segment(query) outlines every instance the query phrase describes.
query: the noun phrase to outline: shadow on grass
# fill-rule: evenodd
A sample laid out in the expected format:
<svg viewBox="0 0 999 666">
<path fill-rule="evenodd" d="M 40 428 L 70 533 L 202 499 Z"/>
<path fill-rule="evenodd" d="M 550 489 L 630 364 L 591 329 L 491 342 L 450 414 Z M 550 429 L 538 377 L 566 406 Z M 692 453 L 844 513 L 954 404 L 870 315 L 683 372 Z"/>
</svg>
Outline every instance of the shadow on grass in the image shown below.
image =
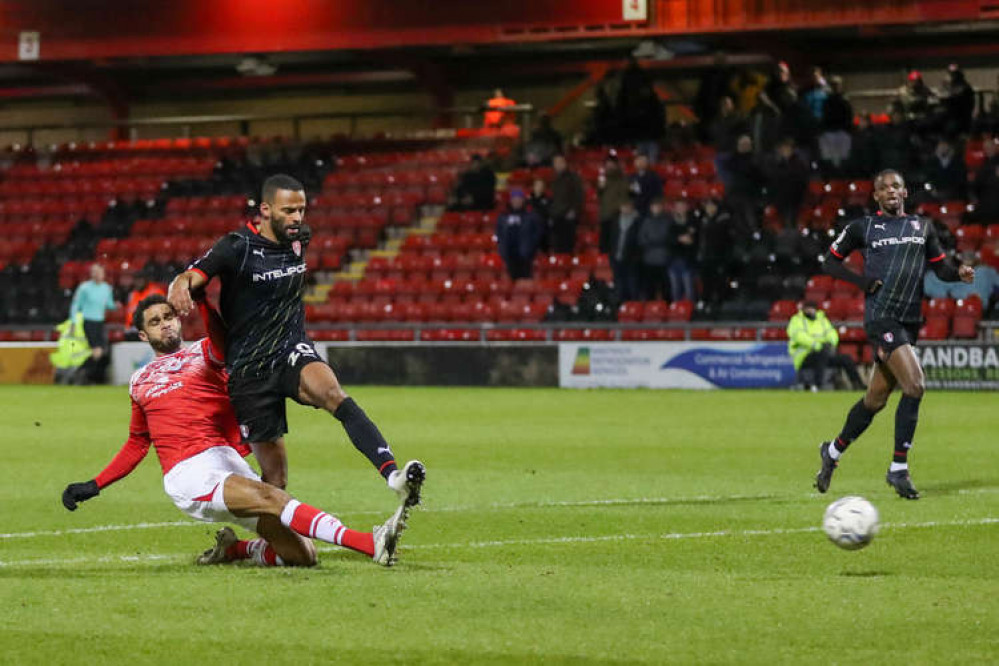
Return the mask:
<svg viewBox="0 0 999 666">
<path fill-rule="evenodd" d="M 960 494 L 967 491 L 973 491 L 983 489 L 999 489 L 999 479 L 992 478 L 990 479 L 968 479 L 956 481 L 935 483 L 931 482 L 926 483 L 922 483 L 918 486 L 925 492 L 931 492 L 937 495 Z"/>
<path fill-rule="evenodd" d="M 845 571 L 840 573 L 841 576 L 859 578 L 877 578 L 886 577 L 894 575 L 894 572 L 882 570 L 881 571 L 875 570 L 870 571 Z"/>
</svg>

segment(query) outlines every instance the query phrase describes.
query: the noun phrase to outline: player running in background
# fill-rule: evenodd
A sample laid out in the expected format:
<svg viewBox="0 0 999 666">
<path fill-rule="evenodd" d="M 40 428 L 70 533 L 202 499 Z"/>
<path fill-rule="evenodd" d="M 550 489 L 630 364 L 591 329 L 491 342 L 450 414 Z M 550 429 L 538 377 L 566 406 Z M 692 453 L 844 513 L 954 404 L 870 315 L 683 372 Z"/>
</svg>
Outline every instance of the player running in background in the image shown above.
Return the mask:
<svg viewBox="0 0 999 666">
<path fill-rule="evenodd" d="M 133 375 L 130 382 L 132 410 L 129 438 L 110 464 L 90 482 L 68 484 L 61 499 L 70 512 L 81 502 L 98 495 L 100 490 L 131 473 L 147 454 L 151 444 L 155 447 L 164 475 L 163 488 L 180 510 L 195 519 L 210 522 L 233 522 L 257 533 L 263 538 L 240 542 L 229 527 L 218 532 L 216 545 L 197 560 L 203 565 L 250 558 L 260 565 L 313 566 L 317 555 L 309 536 L 371 556 L 376 563 L 390 567 L 395 561 L 396 544 L 404 523 L 405 504 L 372 533 L 349 530 L 334 516 L 294 499 L 283 490 L 262 482 L 243 458 L 250 452 L 240 441 L 237 425 L 226 391 L 226 376 L 220 341 L 221 322 L 213 320 L 207 306 L 201 307 L 213 335 L 183 348 L 180 319 L 162 295 L 153 295 L 139 303 L 134 316 L 140 338 L 153 348 L 156 358 Z"/>
<path fill-rule="evenodd" d="M 167 299 L 183 317 L 193 309 L 192 291 L 196 293 L 217 275 L 221 281 L 221 313 L 227 329 L 227 368 L 229 372 L 229 393 L 244 440 L 249 442 L 262 468 L 264 480 L 280 487 L 286 486 L 287 468 L 283 436 L 287 431 L 285 398 L 326 410 L 340 421 L 354 446 L 368 459 L 408 506 L 418 504 L 426 470 L 420 461 L 411 461 L 398 471 L 392 451 L 376 426 L 340 385 L 331 367 L 319 357 L 304 328 L 305 256 L 309 233 L 304 221 L 306 198 L 303 185 L 288 175 L 273 175 L 263 183 L 259 228 L 251 224 L 218 240 L 212 249 L 172 282 Z"/>
<path fill-rule="evenodd" d="M 920 330 L 924 274 L 928 265 L 941 280 L 972 282 L 975 270 L 966 264 L 956 267 L 949 262 L 941 248 L 931 222 L 905 213 L 904 201 L 908 194 L 901 173 L 886 169 L 875 176 L 873 196 L 879 207 L 879 212 L 853 221 L 837 236 L 823 262 L 827 274 L 861 287 L 866 294 L 864 328 L 874 348 L 875 368 L 864 397 L 851 408 L 839 437 L 820 445 L 821 468 L 816 477 L 815 486 L 821 494 L 826 492 L 841 455 L 869 426 L 875 414 L 885 406 L 892 390 L 897 386 L 903 392 L 896 411 L 893 457 L 885 480 L 901 497 L 914 500 L 920 497 L 910 478 L 907 459 L 917 425 L 919 407 L 924 391 L 923 372 L 913 348 Z M 846 268 L 842 262 L 853 250 L 863 250 L 865 272 L 861 276 Z"/>
</svg>

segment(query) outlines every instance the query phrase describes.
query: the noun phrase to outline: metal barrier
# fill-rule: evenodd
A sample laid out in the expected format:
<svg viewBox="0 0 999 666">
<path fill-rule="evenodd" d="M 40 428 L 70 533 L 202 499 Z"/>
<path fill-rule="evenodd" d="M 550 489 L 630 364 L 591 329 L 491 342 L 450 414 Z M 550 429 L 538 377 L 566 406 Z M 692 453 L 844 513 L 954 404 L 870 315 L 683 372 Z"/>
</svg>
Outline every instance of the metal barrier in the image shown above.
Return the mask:
<svg viewBox="0 0 999 666">
<path fill-rule="evenodd" d="M 444 116 L 458 118 L 461 128 L 474 128 L 479 126 L 482 114 L 487 110 L 486 105 L 430 109 L 411 108 L 376 111 L 335 112 L 318 114 L 270 115 L 232 114 L 216 115 L 173 116 L 126 119 L 118 121 L 90 123 L 53 123 L 34 125 L 0 126 L 0 133 L 25 133 L 25 145 L 34 145 L 35 136 L 40 132 L 58 130 L 76 130 L 80 132 L 97 129 L 126 129 L 130 140 L 139 139 L 139 129 L 150 127 L 179 127 L 181 138 L 190 138 L 197 135 L 196 128 L 210 125 L 231 124 L 238 127 L 237 136 L 251 137 L 250 123 L 290 121 L 292 127 L 291 138 L 299 142 L 303 137 L 302 126 L 306 121 L 327 120 L 347 120 L 349 124 L 348 137 L 357 136 L 358 121 L 369 119 L 390 118 L 438 118 Z M 518 104 L 502 109 L 516 114 L 522 137 L 528 138 L 531 130 L 534 106 L 530 104 Z M 429 129 L 413 130 L 414 135 L 423 136 Z"/>
</svg>

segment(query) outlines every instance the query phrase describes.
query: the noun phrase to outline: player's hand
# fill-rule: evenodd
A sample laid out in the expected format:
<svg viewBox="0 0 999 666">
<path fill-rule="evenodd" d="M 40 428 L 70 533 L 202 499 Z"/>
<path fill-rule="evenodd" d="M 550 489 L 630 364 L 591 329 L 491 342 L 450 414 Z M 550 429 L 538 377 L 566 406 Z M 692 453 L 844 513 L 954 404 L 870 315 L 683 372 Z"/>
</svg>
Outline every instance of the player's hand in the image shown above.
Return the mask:
<svg viewBox="0 0 999 666">
<path fill-rule="evenodd" d="M 879 279 L 876 279 L 869 282 L 865 290 L 868 295 L 872 295 L 878 292 L 883 285 L 883 281 Z"/>
<path fill-rule="evenodd" d="M 71 511 L 75 511 L 78 503 L 88 500 L 98 495 L 100 491 L 95 479 L 90 481 L 81 483 L 72 483 L 67 486 L 62 495 L 62 501 L 66 509 Z"/>
<path fill-rule="evenodd" d="M 959 267 L 958 272 L 960 280 L 966 283 L 970 283 L 973 282 L 975 274 L 975 268 L 969 265 L 964 264 Z"/>
<path fill-rule="evenodd" d="M 193 310 L 194 306 L 193 300 L 191 295 L 188 281 L 184 275 L 180 275 L 171 282 L 168 290 L 167 301 L 177 312 L 181 317 L 186 316 Z"/>
<path fill-rule="evenodd" d="M 313 233 L 311 227 L 307 224 L 303 223 L 300 227 L 299 232 L 295 240 L 299 240 L 303 246 L 307 245 L 311 240 Z"/>
</svg>

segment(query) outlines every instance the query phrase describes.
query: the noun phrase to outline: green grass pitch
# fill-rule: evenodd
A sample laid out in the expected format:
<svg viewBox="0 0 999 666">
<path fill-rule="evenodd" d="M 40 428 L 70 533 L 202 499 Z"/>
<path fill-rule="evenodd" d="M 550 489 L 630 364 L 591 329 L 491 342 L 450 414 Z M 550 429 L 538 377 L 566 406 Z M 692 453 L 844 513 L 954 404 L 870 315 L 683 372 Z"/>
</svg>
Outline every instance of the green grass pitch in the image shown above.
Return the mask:
<svg viewBox="0 0 999 666">
<path fill-rule="evenodd" d="M 836 433 L 857 393 L 502 390 L 358 387 L 353 394 L 384 431 L 400 458 L 421 457 L 429 467 L 424 506 L 413 512 L 396 569 L 382 569 L 350 553 L 323 546 L 318 569 L 195 568 L 192 558 L 211 543 L 214 526 L 187 521 L 163 493 L 158 465 L 151 455 L 135 473 L 70 514 L 59 503 L 65 483 L 93 478 L 125 439 L 129 409 L 125 388 L 2 387 L 0 393 L 3 451 L 0 466 L 0 664 L 207 664 L 218 663 L 479 664 L 533 663 L 764 664 L 970 664 L 999 662 L 999 396 L 985 393 L 930 393 L 925 397 L 912 460 L 914 481 L 925 497 L 916 503 L 897 499 L 885 482 L 896 398 L 846 456 L 826 497 L 813 493 L 818 441 Z M 394 498 L 329 415 L 290 404 L 290 492 L 365 530 L 388 515 Z M 882 531 L 869 548 L 856 552 L 839 551 L 818 529 L 826 504 L 848 493 L 866 496 L 881 510 Z"/>
</svg>

